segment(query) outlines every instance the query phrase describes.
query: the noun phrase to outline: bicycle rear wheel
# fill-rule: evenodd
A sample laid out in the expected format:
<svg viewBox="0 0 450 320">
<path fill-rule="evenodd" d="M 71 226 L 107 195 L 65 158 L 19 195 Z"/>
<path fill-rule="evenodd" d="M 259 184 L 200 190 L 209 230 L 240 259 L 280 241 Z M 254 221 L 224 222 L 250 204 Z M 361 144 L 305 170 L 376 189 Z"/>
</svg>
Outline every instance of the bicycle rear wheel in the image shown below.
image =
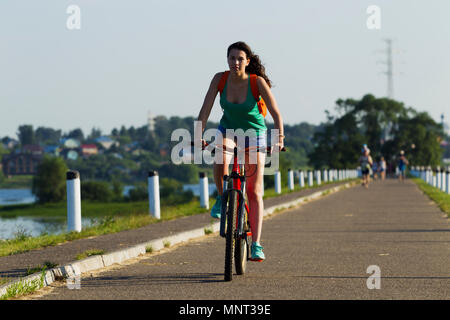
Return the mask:
<svg viewBox="0 0 450 320">
<path fill-rule="evenodd" d="M 230 190 L 229 198 L 229 202 L 227 216 L 226 246 L 225 253 L 225 264 L 224 281 L 231 281 L 233 273 L 233 266 L 235 250 L 235 242 L 236 224 L 236 220 L 238 208 L 238 192 L 235 190 Z"/>
</svg>

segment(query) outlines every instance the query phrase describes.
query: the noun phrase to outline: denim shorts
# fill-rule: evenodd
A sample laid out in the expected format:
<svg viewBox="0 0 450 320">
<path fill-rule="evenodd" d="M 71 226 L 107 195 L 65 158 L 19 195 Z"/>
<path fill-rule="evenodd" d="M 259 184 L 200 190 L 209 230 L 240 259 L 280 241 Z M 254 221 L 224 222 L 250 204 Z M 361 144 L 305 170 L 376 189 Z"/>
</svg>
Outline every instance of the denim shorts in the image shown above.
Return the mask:
<svg viewBox="0 0 450 320">
<path fill-rule="evenodd" d="M 244 136 L 245 148 L 250 148 L 260 147 L 262 148 L 267 147 L 267 140 L 265 132 L 264 134 L 251 136 L 245 135 Z M 226 128 L 223 127 L 219 125 L 216 135 L 215 140 L 217 144 L 221 144 L 218 139 L 220 138 L 218 134 L 222 135 L 222 139 L 226 137 Z M 242 139 L 242 136 L 238 135 L 233 135 L 238 138 L 238 145 Z"/>
</svg>

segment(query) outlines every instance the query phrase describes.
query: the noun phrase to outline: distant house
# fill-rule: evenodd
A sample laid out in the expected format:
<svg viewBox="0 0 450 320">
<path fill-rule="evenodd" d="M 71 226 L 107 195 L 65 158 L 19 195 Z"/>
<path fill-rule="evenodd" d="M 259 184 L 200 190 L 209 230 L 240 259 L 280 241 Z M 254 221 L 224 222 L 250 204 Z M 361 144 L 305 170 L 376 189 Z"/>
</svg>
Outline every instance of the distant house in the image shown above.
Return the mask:
<svg viewBox="0 0 450 320">
<path fill-rule="evenodd" d="M 48 146 L 44 147 L 44 153 L 56 156 L 59 156 L 60 150 L 61 149 L 57 146 Z"/>
<path fill-rule="evenodd" d="M 12 149 L 20 143 L 17 140 L 7 137 L 3 139 L 2 140 L 4 148 L 8 149 Z"/>
<path fill-rule="evenodd" d="M 44 151 L 44 150 L 41 146 L 37 145 L 24 145 L 22 148 L 22 153 L 25 153 L 30 154 L 30 153 L 34 155 L 42 155 Z"/>
<path fill-rule="evenodd" d="M 42 154 L 24 153 L 20 153 L 18 154 L 14 154 L 8 155 L 3 157 L 2 164 L 3 168 L 3 172 L 5 176 L 16 175 L 32 175 L 36 174 L 38 166 L 42 159 Z"/>
<path fill-rule="evenodd" d="M 125 152 L 129 152 L 138 148 L 139 147 L 139 143 L 135 141 L 131 143 L 124 146 L 124 150 Z"/>
<path fill-rule="evenodd" d="M 62 156 L 66 159 L 71 160 L 77 160 L 79 156 L 79 149 L 70 149 L 66 148 L 61 151 L 60 154 Z"/>
<path fill-rule="evenodd" d="M 96 145 L 94 144 L 83 144 L 85 145 L 81 145 L 80 150 L 81 148 L 81 153 L 83 157 L 87 157 L 89 156 L 98 154 L 98 149 Z"/>
<path fill-rule="evenodd" d="M 113 145 L 118 146 L 120 145 L 119 142 L 116 141 L 106 136 L 102 136 L 96 139 L 95 140 L 96 143 L 100 144 L 103 148 L 107 150 L 111 148 Z"/>
<path fill-rule="evenodd" d="M 60 142 L 63 147 L 69 149 L 75 149 L 80 147 L 80 143 L 78 140 L 71 138 L 63 138 L 65 139 L 61 139 Z"/>
</svg>

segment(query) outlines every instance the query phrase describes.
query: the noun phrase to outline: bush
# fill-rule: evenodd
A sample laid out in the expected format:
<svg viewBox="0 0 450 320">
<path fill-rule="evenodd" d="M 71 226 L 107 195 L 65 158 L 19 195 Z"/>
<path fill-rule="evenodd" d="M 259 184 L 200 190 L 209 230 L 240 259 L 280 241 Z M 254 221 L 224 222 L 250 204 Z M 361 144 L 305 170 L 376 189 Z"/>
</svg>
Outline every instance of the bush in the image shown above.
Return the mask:
<svg viewBox="0 0 450 320">
<path fill-rule="evenodd" d="M 184 203 L 191 201 L 194 196 L 190 190 L 186 191 L 183 191 L 183 184 L 176 180 L 168 178 L 160 178 L 160 199 L 165 202 L 163 203 L 168 205 Z M 124 198 L 128 201 L 148 201 L 148 187 L 142 184 L 137 186 L 129 191 L 129 195 Z"/>
<path fill-rule="evenodd" d="M 128 201 L 136 202 L 139 201 L 143 201 L 148 200 L 148 189 L 144 186 L 141 185 L 129 190 L 128 196 L 127 196 L 124 198 Z"/>
<path fill-rule="evenodd" d="M 32 188 L 32 192 L 37 198 L 39 203 L 56 202 L 63 201 L 66 197 L 66 173 L 68 169 L 63 159 L 56 157 L 45 156 L 37 169 L 37 174 L 33 177 Z"/>
<path fill-rule="evenodd" d="M 108 202 L 112 200 L 113 196 L 113 192 L 110 187 L 108 183 L 104 182 L 92 181 L 81 182 L 81 194 L 82 200 L 88 200 L 104 202 Z"/>
</svg>

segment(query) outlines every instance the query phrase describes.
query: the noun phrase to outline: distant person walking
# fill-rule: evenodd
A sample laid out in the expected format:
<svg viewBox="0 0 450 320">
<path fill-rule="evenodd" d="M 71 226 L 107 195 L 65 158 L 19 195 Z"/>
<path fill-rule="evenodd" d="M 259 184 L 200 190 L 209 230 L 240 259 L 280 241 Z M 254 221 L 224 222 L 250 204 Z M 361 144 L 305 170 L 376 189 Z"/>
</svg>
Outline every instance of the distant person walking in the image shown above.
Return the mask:
<svg viewBox="0 0 450 320">
<path fill-rule="evenodd" d="M 399 177 L 399 181 L 404 182 L 404 181 L 406 177 L 406 168 L 409 163 L 404 154 L 404 151 L 402 150 L 401 149 L 400 154 L 398 160 Z"/>
<path fill-rule="evenodd" d="M 380 176 L 381 180 L 384 181 L 385 179 L 387 167 L 386 162 L 383 156 L 382 158 L 381 156 L 379 164 Z"/>
<path fill-rule="evenodd" d="M 373 176 L 374 181 L 376 181 L 378 177 L 378 173 L 379 169 L 378 162 L 376 161 L 374 161 L 372 166 Z"/>
<path fill-rule="evenodd" d="M 372 157 L 368 154 L 370 153 L 370 149 L 365 146 L 362 149 L 362 154 L 359 159 L 359 160 L 361 167 L 362 176 L 363 180 L 362 185 L 367 189 L 370 181 L 370 173 L 373 162 Z"/>
</svg>

